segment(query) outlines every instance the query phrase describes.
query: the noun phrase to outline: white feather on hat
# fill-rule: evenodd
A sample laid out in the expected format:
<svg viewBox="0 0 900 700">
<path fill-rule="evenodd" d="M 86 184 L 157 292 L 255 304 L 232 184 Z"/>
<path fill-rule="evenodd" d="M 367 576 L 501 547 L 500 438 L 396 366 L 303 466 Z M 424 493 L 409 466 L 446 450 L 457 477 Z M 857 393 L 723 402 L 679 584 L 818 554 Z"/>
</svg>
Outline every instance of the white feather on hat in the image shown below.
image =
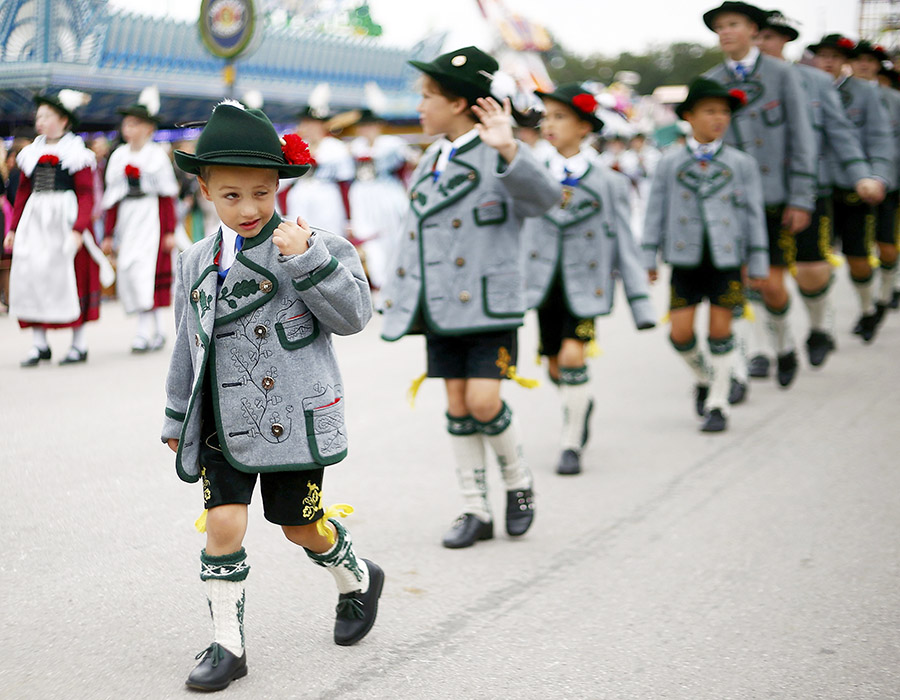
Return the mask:
<svg viewBox="0 0 900 700">
<path fill-rule="evenodd" d="M 74 112 L 80 107 L 89 103 L 91 98 L 87 93 L 69 89 L 63 89 L 58 92 L 57 98 L 64 108 L 70 112 Z"/>
<path fill-rule="evenodd" d="M 151 85 L 143 89 L 138 97 L 137 104 L 145 106 L 150 116 L 155 116 L 159 113 L 160 105 L 160 94 L 157 86 Z"/>
<path fill-rule="evenodd" d="M 490 91 L 492 96 L 500 102 L 508 98 L 512 103 L 519 92 L 517 83 L 513 76 L 501 70 L 498 70 L 491 74 L 484 71 L 478 71 L 490 80 Z"/>
<path fill-rule="evenodd" d="M 308 105 L 312 114 L 317 117 L 325 117 L 329 114 L 330 88 L 328 84 L 323 82 L 316 85 L 311 92 L 308 101 Z"/>
<path fill-rule="evenodd" d="M 214 107 L 213 111 L 220 106 L 226 105 L 234 107 L 242 110 L 246 109 L 244 105 L 240 102 L 231 98 L 225 98 Z"/>
<path fill-rule="evenodd" d="M 375 115 L 380 115 L 386 111 L 388 99 L 375 81 L 370 81 L 365 84 L 364 89 L 365 101 L 366 105 Z"/>
<path fill-rule="evenodd" d="M 262 109 L 264 102 L 263 94 L 258 90 L 247 90 L 242 96 L 244 105 L 251 109 Z"/>
</svg>

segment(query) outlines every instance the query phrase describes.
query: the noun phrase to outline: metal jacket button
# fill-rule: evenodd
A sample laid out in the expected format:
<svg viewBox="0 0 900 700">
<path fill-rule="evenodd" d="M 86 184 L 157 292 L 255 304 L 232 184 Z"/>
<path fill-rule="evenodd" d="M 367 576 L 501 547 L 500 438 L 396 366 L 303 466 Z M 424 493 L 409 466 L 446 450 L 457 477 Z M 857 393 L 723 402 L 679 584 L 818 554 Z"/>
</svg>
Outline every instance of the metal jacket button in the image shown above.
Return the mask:
<svg viewBox="0 0 900 700">
<path fill-rule="evenodd" d="M 595 295 L 599 297 L 602 297 L 604 293 L 604 290 L 601 288 L 596 288 L 595 291 Z"/>
<path fill-rule="evenodd" d="M 462 224 L 462 221 L 458 218 L 454 219 L 453 218 L 452 224 L 451 224 L 453 228 L 460 228 Z"/>
<path fill-rule="evenodd" d="M 591 204 L 594 209 L 599 209 L 600 205 L 600 204 L 597 200 L 591 202 Z"/>
<path fill-rule="evenodd" d="M 469 172 L 467 176 L 468 179 L 470 180 L 474 180 L 477 176 L 475 172 Z"/>
<path fill-rule="evenodd" d="M 409 234 L 409 239 L 411 240 L 415 240 L 416 236 L 415 231 L 410 231 Z"/>
<path fill-rule="evenodd" d="M 196 289 L 191 292 L 191 297 L 192 301 L 197 302 L 199 301 L 200 297 L 200 291 Z"/>
<path fill-rule="evenodd" d="M 275 386 L 275 381 L 271 376 L 266 376 L 261 380 L 262 387 L 266 390 L 270 390 Z"/>
<path fill-rule="evenodd" d="M 272 435 L 276 437 L 280 437 L 284 432 L 284 428 L 282 424 L 278 423 L 273 423 L 271 427 L 271 431 Z"/>
<path fill-rule="evenodd" d="M 266 337 L 268 331 L 265 325 L 257 325 L 254 329 L 254 333 L 256 337 L 261 339 Z"/>
<path fill-rule="evenodd" d="M 537 259 L 538 257 L 538 252 L 536 251 L 531 251 L 530 254 L 530 258 L 533 259 Z"/>
<path fill-rule="evenodd" d="M 401 278 L 405 276 L 406 272 L 404 268 L 400 267 L 401 268 L 398 268 L 396 272 L 397 276 L 401 277 Z"/>
<path fill-rule="evenodd" d="M 462 291 L 459 295 L 459 300 L 464 303 L 466 303 L 470 301 L 471 297 L 470 293 L 466 291 Z"/>
<path fill-rule="evenodd" d="M 385 308 L 389 309 L 392 308 L 393 304 L 392 300 L 388 299 L 389 300 L 385 300 L 384 304 Z"/>
<path fill-rule="evenodd" d="M 585 233 L 585 237 L 589 239 L 594 237 L 594 232 L 592 231 L 588 231 Z"/>
<path fill-rule="evenodd" d="M 589 264 L 589 268 L 592 269 L 596 269 L 598 265 L 599 264 L 595 261 L 590 261 Z"/>
<path fill-rule="evenodd" d="M 683 250 L 685 247 L 685 243 L 682 241 L 677 241 L 675 244 L 675 248 L 678 250 Z"/>
<path fill-rule="evenodd" d="M 266 294 L 272 291 L 273 285 L 271 281 L 266 279 L 259 282 L 259 290 Z"/>
<path fill-rule="evenodd" d="M 457 257 L 455 261 L 456 266 L 461 267 L 465 265 L 465 259 L 461 257 Z"/>
</svg>

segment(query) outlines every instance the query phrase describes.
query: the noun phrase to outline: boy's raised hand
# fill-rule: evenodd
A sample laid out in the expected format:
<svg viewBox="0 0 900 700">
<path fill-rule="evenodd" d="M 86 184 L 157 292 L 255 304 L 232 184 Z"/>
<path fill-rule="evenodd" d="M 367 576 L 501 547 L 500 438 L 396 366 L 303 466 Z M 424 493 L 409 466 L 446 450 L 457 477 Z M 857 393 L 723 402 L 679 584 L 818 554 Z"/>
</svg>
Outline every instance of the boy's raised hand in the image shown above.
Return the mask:
<svg viewBox="0 0 900 700">
<path fill-rule="evenodd" d="M 478 99 L 471 109 L 480 122 L 474 126 L 481 140 L 488 146 L 496 149 L 507 163 L 511 162 L 516 155 L 517 147 L 513 132 L 511 120 L 511 105 L 509 99 L 504 99 L 502 106 L 492 97 Z"/>
<path fill-rule="evenodd" d="M 308 241 L 312 233 L 308 223 L 299 216 L 296 223 L 288 220 L 282 221 L 273 233 L 273 242 L 279 250 L 280 253 L 285 256 L 302 254 L 308 249 L 309 245 Z"/>
</svg>

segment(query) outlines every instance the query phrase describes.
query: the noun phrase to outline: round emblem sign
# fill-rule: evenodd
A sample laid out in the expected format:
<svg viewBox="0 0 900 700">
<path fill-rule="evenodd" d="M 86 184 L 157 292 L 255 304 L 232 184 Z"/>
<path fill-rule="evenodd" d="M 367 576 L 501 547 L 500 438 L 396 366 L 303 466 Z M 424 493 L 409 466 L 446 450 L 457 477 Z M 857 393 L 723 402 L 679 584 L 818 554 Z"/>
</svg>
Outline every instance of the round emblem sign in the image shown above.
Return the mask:
<svg viewBox="0 0 900 700">
<path fill-rule="evenodd" d="M 256 14 L 253 0 L 202 0 L 200 11 L 199 26 L 202 39 L 208 50 L 218 58 L 234 58 L 246 50 L 253 38 L 256 28 Z"/>
</svg>

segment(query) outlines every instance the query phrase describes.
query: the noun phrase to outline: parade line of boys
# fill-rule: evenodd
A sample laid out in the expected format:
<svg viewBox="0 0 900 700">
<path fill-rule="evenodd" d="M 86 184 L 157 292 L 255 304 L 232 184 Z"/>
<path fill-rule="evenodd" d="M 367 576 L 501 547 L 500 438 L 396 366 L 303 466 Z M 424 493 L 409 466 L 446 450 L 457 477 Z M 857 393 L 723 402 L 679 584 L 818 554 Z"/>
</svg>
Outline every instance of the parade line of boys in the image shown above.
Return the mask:
<svg viewBox="0 0 900 700">
<path fill-rule="evenodd" d="M 768 377 L 771 351 L 780 387 L 792 386 L 800 362 L 790 323 L 788 273 L 794 276 L 811 323 L 806 348 L 811 366 L 821 366 L 836 347 L 832 295 L 836 241 L 846 259 L 861 309 L 855 332 L 869 344 L 890 307 L 897 308 L 897 211 L 900 200 L 900 82 L 881 47 L 831 34 L 810 47 L 817 69 L 785 63 L 781 51 L 799 32 L 781 13 L 730 0 L 703 15 L 705 24 L 718 35 L 725 61 L 692 83 L 676 114 L 692 127 L 685 146 L 667 151 L 655 167 L 640 246 L 631 229 L 631 181 L 602 163 L 588 140 L 604 126 L 596 97 L 578 83 L 536 93 L 544 109 L 521 114 L 503 92 L 497 60 L 471 46 L 411 65 L 422 73 L 419 115 L 424 133 L 440 137 L 422 156 L 410 182 L 403 218 L 379 215 L 402 232 L 388 250 L 373 248 L 371 254 L 392 259 L 381 288 L 382 338 L 392 342 L 412 333 L 425 335 L 427 376 L 444 379 L 447 401 L 445 418 L 464 507 L 442 541 L 453 550 L 495 537 L 484 472 L 496 460 L 507 493 L 504 527 L 508 537 L 524 536 L 535 520 L 535 491 L 515 414 L 500 394 L 503 379 L 519 381 L 517 332 L 528 309 L 536 309 L 550 380 L 558 387 L 563 419 L 557 474 L 580 474 L 593 403 L 587 362 L 596 317 L 610 314 L 619 278 L 638 331 L 656 327 L 649 285 L 657 280 L 660 257 L 670 266 L 670 341 L 695 378 L 695 408 L 705 432 L 722 432 L 729 424 L 729 406 L 747 399 L 748 377 Z M 374 624 L 385 575 L 376 563 L 359 557 L 340 518 L 353 512 L 346 504 L 326 506 L 323 497 L 324 470 L 347 455 L 343 386 L 331 337 L 361 332 L 373 315 L 369 281 L 355 246 L 314 219 L 315 204 L 341 198 L 339 169 L 351 167 L 321 127 L 322 115 L 308 109 L 306 136 L 322 155 L 321 163 L 297 134 L 280 137 L 264 113 L 227 99 L 214 109 L 193 153 L 175 152 L 176 165 L 199 178 L 200 192 L 215 208 L 221 228 L 179 255 L 170 286 L 175 179 L 152 137 L 158 107 L 144 97 L 122 111 L 124 145 L 113 155 L 107 174 L 107 253 L 114 233 L 119 247 L 119 290 L 127 311 L 139 314 L 134 352 L 156 350 L 164 343 L 157 311 L 173 299 L 177 329 L 168 376 L 163 441 L 174 451 L 178 477 L 202 483 L 204 510 L 197 527 L 207 535 L 199 561 L 215 632 L 186 681 L 190 689 L 221 690 L 248 672 L 244 633 L 247 508 L 259 478 L 265 517 L 334 577 L 338 593 L 333 641 L 348 646 L 363 639 Z M 46 328 L 73 327 L 75 336 L 64 363 L 84 362 L 83 322 L 96 319 L 97 254 L 88 243 L 91 156 L 71 131 L 77 116 L 70 95 L 38 97 L 37 140 L 18 155 L 22 178 L 7 246 L 14 246 L 10 310 L 35 339 L 27 367 L 50 359 Z M 390 167 L 371 171 L 352 195 L 362 209 L 397 197 L 395 182 L 372 183 L 398 166 L 400 146 L 373 135 L 353 147 L 362 162 L 388 154 Z M 753 349 L 744 313 L 748 298 L 756 304 L 767 347 Z M 545 148 L 532 150 L 514 137 L 513 122 L 532 129 L 540 116 Z M 707 338 L 698 340 L 694 312 L 705 300 L 709 305 Z M 37 283 L 56 269 L 54 286 Z M 361 237 L 373 241 L 377 226 Z"/>
</svg>

